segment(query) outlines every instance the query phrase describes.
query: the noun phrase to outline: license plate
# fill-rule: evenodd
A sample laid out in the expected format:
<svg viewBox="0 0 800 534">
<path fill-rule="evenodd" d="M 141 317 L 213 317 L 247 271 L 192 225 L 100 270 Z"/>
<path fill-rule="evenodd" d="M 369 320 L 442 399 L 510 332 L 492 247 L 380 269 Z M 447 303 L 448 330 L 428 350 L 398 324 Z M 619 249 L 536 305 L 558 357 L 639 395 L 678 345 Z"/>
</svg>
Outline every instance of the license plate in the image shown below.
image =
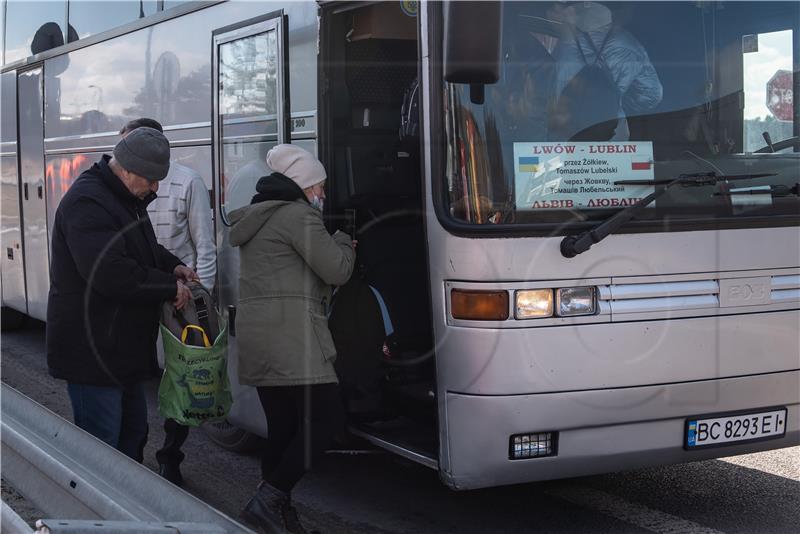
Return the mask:
<svg viewBox="0 0 800 534">
<path fill-rule="evenodd" d="M 787 408 L 776 408 L 769 410 L 731 415 L 701 416 L 687 419 L 685 434 L 685 449 L 692 450 L 715 446 L 722 446 L 731 444 L 779 438 L 785 435 L 787 419 Z"/>
</svg>

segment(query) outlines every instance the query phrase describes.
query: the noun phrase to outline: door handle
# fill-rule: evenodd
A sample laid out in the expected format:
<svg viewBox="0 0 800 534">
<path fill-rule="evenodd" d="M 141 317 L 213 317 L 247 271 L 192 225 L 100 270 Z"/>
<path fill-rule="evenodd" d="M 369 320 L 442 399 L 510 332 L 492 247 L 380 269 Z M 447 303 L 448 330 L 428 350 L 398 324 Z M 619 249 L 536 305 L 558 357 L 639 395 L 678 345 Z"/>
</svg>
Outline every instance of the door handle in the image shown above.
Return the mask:
<svg viewBox="0 0 800 534">
<path fill-rule="evenodd" d="M 29 199 L 29 188 L 28 183 L 24 183 L 23 187 L 24 199 L 27 200 Z"/>
<path fill-rule="evenodd" d="M 43 187 L 42 185 L 38 185 L 37 188 L 38 199 L 43 199 Z"/>
</svg>

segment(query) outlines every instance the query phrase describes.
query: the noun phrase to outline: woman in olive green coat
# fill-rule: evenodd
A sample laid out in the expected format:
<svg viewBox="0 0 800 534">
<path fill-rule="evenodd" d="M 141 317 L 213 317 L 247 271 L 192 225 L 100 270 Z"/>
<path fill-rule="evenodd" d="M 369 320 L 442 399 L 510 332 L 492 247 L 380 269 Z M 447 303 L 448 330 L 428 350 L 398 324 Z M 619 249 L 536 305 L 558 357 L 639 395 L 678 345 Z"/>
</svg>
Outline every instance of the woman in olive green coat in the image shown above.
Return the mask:
<svg viewBox="0 0 800 534">
<path fill-rule="evenodd" d="M 323 224 L 322 211 L 326 175 L 323 166 L 307 151 L 292 145 L 278 145 L 267 154 L 267 164 L 275 172 L 259 180 L 251 205 L 232 212 L 231 244 L 240 248 L 239 302 L 236 321 L 239 383 L 256 387 L 267 419 L 268 439 L 262 454 L 262 484 L 243 512 L 244 520 L 267 531 L 304 532 L 290 503 L 290 492 L 306 471 L 305 458 L 318 458 L 330 443 L 333 434 L 343 421 L 342 405 L 333 364 L 336 355 L 326 316 L 333 286 L 345 284 L 353 271 L 355 256 L 352 239 L 342 232 L 330 235 Z"/>
</svg>

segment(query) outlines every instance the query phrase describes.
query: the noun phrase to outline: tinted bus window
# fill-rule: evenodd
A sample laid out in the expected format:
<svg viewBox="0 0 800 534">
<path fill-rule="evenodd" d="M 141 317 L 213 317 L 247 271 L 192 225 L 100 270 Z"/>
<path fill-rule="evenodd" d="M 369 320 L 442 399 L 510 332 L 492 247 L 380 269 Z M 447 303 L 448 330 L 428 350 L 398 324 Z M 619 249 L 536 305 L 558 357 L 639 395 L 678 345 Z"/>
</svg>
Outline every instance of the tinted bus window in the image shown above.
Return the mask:
<svg viewBox="0 0 800 534">
<path fill-rule="evenodd" d="M 75 29 L 77 37 L 81 39 L 125 24 L 134 20 L 157 13 L 157 2 L 153 0 L 140 1 L 118 1 L 114 2 L 86 1 L 71 1 L 69 8 L 69 23 Z M 72 35 L 69 40 L 75 40 Z"/>
<path fill-rule="evenodd" d="M 5 61 L 8 63 L 60 46 L 64 45 L 63 31 L 66 15 L 66 1 L 53 1 L 31 2 L 23 0 L 8 0 L 6 7 Z"/>
<path fill-rule="evenodd" d="M 47 138 L 95 133 L 103 131 L 116 132 L 130 119 L 143 116 L 154 117 L 166 126 L 198 122 L 208 117 L 210 102 L 209 86 L 210 82 L 209 34 L 196 29 L 211 27 L 210 23 L 202 19 L 195 24 L 187 24 L 185 20 L 176 19 L 115 38 L 100 48 L 89 47 L 73 51 L 68 56 L 68 68 L 56 68 L 54 58 L 47 61 L 46 77 L 48 120 L 45 125 Z M 102 50 L 102 61 L 98 61 L 98 50 Z M 213 13 L 200 15 L 213 18 Z"/>
</svg>

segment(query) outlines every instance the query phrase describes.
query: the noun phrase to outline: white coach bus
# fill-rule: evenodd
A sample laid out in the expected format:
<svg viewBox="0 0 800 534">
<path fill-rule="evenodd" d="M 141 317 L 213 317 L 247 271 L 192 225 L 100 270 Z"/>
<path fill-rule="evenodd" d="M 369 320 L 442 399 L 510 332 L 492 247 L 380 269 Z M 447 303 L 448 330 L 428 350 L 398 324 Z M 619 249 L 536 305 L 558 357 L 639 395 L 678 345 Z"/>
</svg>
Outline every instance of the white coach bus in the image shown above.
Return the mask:
<svg viewBox="0 0 800 534">
<path fill-rule="evenodd" d="M 317 154 L 329 171 L 326 217 L 332 227 L 354 229 L 359 240 L 357 279 L 382 295 L 382 304 L 353 285 L 349 308 L 337 301 L 330 320 L 339 348 L 339 369 L 355 434 L 436 470 L 445 484 L 459 490 L 735 455 L 800 444 L 800 114 L 795 99 L 800 61 L 800 3 L 775 1 L 692 2 L 192 2 L 148 0 L 109 3 L 2 1 L 2 294 L 4 327 L 23 315 L 44 319 L 48 292 L 49 234 L 57 204 L 76 177 L 116 143 L 119 129 L 130 119 L 149 116 L 164 124 L 174 159 L 197 170 L 207 182 L 219 250 L 217 297 L 224 312 L 233 315 L 237 301 L 238 251 L 228 245 L 228 212 L 249 202 L 257 178 L 267 173 L 263 154 L 278 142 L 293 142 Z M 234 384 L 235 402 L 228 422 L 207 428 L 216 441 L 231 448 L 243 448 L 251 435 L 266 435 L 266 425 L 254 390 Z M 236 377 L 237 354 L 231 349 L 231 376 Z"/>
</svg>

